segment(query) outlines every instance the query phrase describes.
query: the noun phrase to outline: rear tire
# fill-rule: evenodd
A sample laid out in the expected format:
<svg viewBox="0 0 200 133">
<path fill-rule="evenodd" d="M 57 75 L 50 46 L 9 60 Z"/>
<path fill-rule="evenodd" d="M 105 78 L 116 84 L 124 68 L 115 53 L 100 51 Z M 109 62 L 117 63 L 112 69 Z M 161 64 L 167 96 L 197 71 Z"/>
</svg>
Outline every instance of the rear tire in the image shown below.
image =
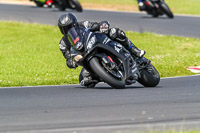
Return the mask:
<svg viewBox="0 0 200 133">
<path fill-rule="evenodd" d="M 163 2 L 163 3 L 160 4 L 160 7 L 165 14 L 170 18 L 174 18 L 174 16 L 167 4 Z"/>
<path fill-rule="evenodd" d="M 89 63 L 91 67 L 91 68 L 93 71 L 94 72 L 98 75 L 101 79 L 112 87 L 118 89 L 126 88 L 125 87 L 125 83 L 116 79 L 113 77 L 107 72 L 106 71 L 100 64 L 98 59 L 95 57 L 93 57 L 90 61 Z"/>
<path fill-rule="evenodd" d="M 138 80 L 139 83 L 146 87 L 154 87 L 158 85 L 160 81 L 160 76 L 158 72 L 155 67 L 151 64 L 148 65 L 150 65 L 150 69 L 145 68 L 140 71 L 140 74 L 141 76 Z"/>
</svg>

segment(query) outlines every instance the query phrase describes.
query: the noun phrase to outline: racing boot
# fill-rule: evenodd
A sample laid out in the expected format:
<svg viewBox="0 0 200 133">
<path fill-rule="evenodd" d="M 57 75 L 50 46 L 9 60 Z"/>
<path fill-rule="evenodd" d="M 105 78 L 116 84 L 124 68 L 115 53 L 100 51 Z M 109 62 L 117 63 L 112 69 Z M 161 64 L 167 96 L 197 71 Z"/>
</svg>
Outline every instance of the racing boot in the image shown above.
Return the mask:
<svg viewBox="0 0 200 133">
<path fill-rule="evenodd" d="M 128 48 L 127 48 L 133 57 L 136 57 L 136 62 L 141 65 L 148 65 L 151 61 L 144 57 L 144 56 L 146 52 L 143 50 L 138 49 L 127 37 L 127 42 Z"/>
<path fill-rule="evenodd" d="M 88 88 L 92 88 L 95 87 L 95 86 L 99 81 L 93 78 L 89 72 L 85 69 L 83 68 L 81 71 L 80 75 L 79 76 L 79 81 L 81 86 L 84 86 Z"/>
<path fill-rule="evenodd" d="M 129 51 L 132 55 L 140 58 L 144 56 L 146 52 L 143 50 L 141 50 L 134 45 L 127 37 L 126 39 L 126 45 L 125 46 Z"/>
</svg>

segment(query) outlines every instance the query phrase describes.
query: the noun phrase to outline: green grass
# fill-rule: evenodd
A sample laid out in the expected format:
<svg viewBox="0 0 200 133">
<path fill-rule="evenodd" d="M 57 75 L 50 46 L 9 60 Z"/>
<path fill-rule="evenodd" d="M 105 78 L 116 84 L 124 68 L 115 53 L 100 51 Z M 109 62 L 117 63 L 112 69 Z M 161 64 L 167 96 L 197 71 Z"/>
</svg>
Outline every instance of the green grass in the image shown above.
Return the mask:
<svg viewBox="0 0 200 133">
<path fill-rule="evenodd" d="M 110 5 L 111 9 L 113 8 L 117 10 L 124 11 L 138 11 L 138 7 L 137 2 L 136 0 L 103 0 L 79 0 L 82 4 L 87 5 L 91 4 L 92 2 L 91 9 L 94 4 L 98 5 L 97 8 L 101 8 L 101 6 L 105 7 L 109 5 Z M 200 15 L 200 0 L 165 0 L 166 2 L 174 13 L 183 14 L 193 14 Z M 115 6 L 118 6 L 116 9 Z"/>
<path fill-rule="evenodd" d="M 160 73 L 161 77 L 182 76 L 187 75 L 191 75 L 192 73 L 187 70 L 188 66 L 196 66 L 200 65 L 200 52 L 199 54 L 200 46 L 200 39 L 188 38 L 172 36 L 159 35 L 151 33 L 141 33 L 143 34 L 138 33 L 128 32 L 127 34 L 131 40 L 134 40 L 135 44 L 140 48 L 145 50 L 147 52 L 146 57 L 148 57 L 156 67 Z"/>
<path fill-rule="evenodd" d="M 158 132 L 149 132 L 152 133 L 200 133 L 200 131 L 181 131 L 183 130 L 179 131 L 173 130 L 172 131 Z M 183 128 L 184 128 L 184 127 L 183 126 Z"/>
<path fill-rule="evenodd" d="M 159 131 L 152 132 L 148 132 L 151 133 L 200 133 L 200 131 L 182 131 L 182 129 L 180 129 L 180 131 L 173 130 L 169 131 L 164 131 L 158 132 Z M 183 128 L 184 128 L 184 127 L 183 126 Z"/>
<path fill-rule="evenodd" d="M 61 52 L 60 52 L 58 44 L 62 36 L 59 31 L 57 27 L 53 26 L 44 25 L 36 24 L 30 24 L 11 22 L 0 22 L 0 37 L 1 35 L 0 44 L 0 87 L 7 86 L 51 85 L 69 84 L 73 84 L 78 83 L 78 78 L 81 67 L 79 67 L 76 69 L 69 69 L 66 67 L 65 60 Z M 189 66 L 193 66 L 200 65 L 200 46 L 200 39 L 187 38 L 181 37 L 169 36 L 165 36 L 147 33 L 139 33 L 127 32 L 127 34 L 135 43 L 139 48 L 144 49 L 147 53 L 146 57 L 152 60 L 152 63 L 156 66 L 160 73 L 162 77 L 192 75 L 193 73 L 185 69 Z"/>
<path fill-rule="evenodd" d="M 67 69 L 65 64 L 65 60 L 59 50 L 59 41 L 62 36 L 59 32 L 57 27 L 44 25 L 34 24 L 12 23 L 14 22 L 0 22 L 0 37 L 1 35 L 0 44 L 0 50 L 1 48 L 0 57 L 0 86 L 13 86 L 40 85 L 47 84 L 45 85 L 60 84 L 64 84 L 77 83 L 77 80 L 80 68 L 77 70 L 73 70 Z"/>
<path fill-rule="evenodd" d="M 149 131 L 138 131 L 140 132 L 136 131 L 125 131 L 121 130 L 120 132 L 120 130 L 112 133 L 200 133 L 200 131 L 196 130 L 187 130 L 183 127 L 185 126 L 181 127 L 180 129 L 172 129 L 174 128 L 170 129 L 166 129 L 168 128 L 159 131 L 155 130 L 154 132 L 154 129 L 149 129 Z"/>
<path fill-rule="evenodd" d="M 187 14 L 200 15 L 200 0 L 180 0 L 182 1 L 178 0 L 166 0 L 166 2 L 172 10 L 173 12 L 181 14 Z"/>
</svg>

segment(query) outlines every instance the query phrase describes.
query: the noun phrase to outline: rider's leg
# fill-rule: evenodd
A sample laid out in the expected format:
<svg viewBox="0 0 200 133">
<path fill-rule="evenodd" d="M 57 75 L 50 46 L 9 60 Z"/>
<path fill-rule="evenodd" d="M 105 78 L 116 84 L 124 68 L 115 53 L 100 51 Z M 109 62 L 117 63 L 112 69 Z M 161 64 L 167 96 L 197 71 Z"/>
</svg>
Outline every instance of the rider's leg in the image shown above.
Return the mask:
<svg viewBox="0 0 200 133">
<path fill-rule="evenodd" d="M 121 44 L 128 50 L 129 50 L 129 52 L 133 55 L 137 57 L 143 57 L 145 55 L 145 51 L 141 50 L 134 45 L 126 36 L 124 32 L 124 31 L 121 30 L 117 28 L 111 28 L 109 31 L 109 37 L 113 40 L 115 40 Z"/>
</svg>

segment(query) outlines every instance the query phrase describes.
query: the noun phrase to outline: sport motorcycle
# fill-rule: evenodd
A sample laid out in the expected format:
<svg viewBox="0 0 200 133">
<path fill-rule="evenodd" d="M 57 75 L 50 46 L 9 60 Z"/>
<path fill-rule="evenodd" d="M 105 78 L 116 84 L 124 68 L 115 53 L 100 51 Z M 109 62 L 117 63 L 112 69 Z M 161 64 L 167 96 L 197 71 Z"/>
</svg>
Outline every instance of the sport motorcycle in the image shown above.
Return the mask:
<svg viewBox="0 0 200 133">
<path fill-rule="evenodd" d="M 75 10 L 79 12 L 82 12 L 83 10 L 81 5 L 78 0 L 31 0 L 29 1 L 34 1 L 37 6 L 40 7 L 44 7 L 42 6 L 46 5 L 51 8 L 51 7 L 55 6 L 57 8 L 61 11 L 65 11 L 66 9 L 67 8 Z"/>
<path fill-rule="evenodd" d="M 154 17 L 158 17 L 158 16 L 166 14 L 169 18 L 173 18 L 174 16 L 172 12 L 168 6 L 165 2 L 164 0 L 145 0 L 144 3 L 145 7 L 145 11 L 148 12 L 146 13 L 152 15 Z"/>
<path fill-rule="evenodd" d="M 99 32 L 91 32 L 91 30 L 83 28 L 79 26 L 71 27 L 68 32 L 67 36 L 69 40 L 73 45 L 73 49 L 79 56 L 81 56 L 80 61 L 79 59 L 78 64 L 84 67 L 88 71 L 92 74 L 92 77 L 100 82 L 105 82 L 113 88 L 121 89 L 126 87 L 124 86 L 134 84 L 137 80 L 141 84 L 146 87 L 154 87 L 158 85 L 160 80 L 160 76 L 158 72 L 155 67 L 150 63 L 152 62 L 145 63 L 147 59 L 144 57 L 141 58 L 133 57 L 127 49 L 126 49 L 119 43 L 110 39 L 107 35 Z M 83 75 L 80 74 L 79 79 L 79 83 L 83 79 Z M 95 84 L 91 85 L 86 86 L 88 87 L 95 87 Z M 74 55 L 72 58 L 76 58 Z"/>
</svg>

